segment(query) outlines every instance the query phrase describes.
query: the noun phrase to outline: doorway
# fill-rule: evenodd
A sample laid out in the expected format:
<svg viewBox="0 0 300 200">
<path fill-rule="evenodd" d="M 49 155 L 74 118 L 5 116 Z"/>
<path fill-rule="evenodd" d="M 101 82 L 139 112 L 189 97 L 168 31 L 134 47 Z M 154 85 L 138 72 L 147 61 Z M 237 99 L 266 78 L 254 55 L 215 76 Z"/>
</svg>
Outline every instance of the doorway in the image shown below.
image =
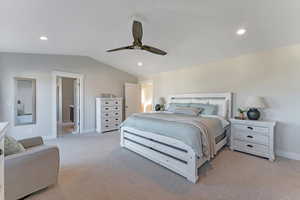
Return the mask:
<svg viewBox="0 0 300 200">
<path fill-rule="evenodd" d="M 77 95 L 77 79 L 73 78 L 61 77 L 57 77 L 57 83 L 58 81 L 57 87 L 58 105 L 57 103 L 58 111 L 58 121 L 57 119 L 58 126 L 57 124 L 58 130 L 58 136 L 64 136 L 70 134 L 79 132 L 78 131 L 78 124 L 81 122 L 78 120 L 76 120 L 76 107 L 75 105 L 77 101 L 78 96 Z"/>
<path fill-rule="evenodd" d="M 81 122 L 83 118 L 82 115 L 82 104 L 83 85 L 82 87 L 83 80 L 83 76 L 79 74 L 68 73 L 64 72 L 53 72 L 54 102 L 53 109 L 55 112 L 53 119 L 53 127 L 54 131 L 53 136 L 56 137 L 61 137 L 72 134 L 79 134 L 82 130 L 82 124 Z"/>
<path fill-rule="evenodd" d="M 154 108 L 153 101 L 153 82 L 151 81 L 145 81 L 147 82 L 142 82 L 140 83 L 141 87 L 141 108 L 142 112 L 149 112 L 153 111 L 153 106 Z"/>
</svg>

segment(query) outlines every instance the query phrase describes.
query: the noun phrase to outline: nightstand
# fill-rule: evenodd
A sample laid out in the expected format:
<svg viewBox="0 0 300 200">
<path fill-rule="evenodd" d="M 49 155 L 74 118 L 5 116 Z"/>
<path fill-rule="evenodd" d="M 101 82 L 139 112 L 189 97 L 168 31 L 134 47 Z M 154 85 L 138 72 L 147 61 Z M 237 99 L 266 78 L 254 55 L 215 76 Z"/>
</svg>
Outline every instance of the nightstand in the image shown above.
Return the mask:
<svg viewBox="0 0 300 200">
<path fill-rule="evenodd" d="M 235 150 L 267 158 L 272 161 L 276 160 L 275 159 L 274 146 L 274 133 L 276 122 L 266 121 L 243 120 L 231 119 L 231 150 Z"/>
</svg>

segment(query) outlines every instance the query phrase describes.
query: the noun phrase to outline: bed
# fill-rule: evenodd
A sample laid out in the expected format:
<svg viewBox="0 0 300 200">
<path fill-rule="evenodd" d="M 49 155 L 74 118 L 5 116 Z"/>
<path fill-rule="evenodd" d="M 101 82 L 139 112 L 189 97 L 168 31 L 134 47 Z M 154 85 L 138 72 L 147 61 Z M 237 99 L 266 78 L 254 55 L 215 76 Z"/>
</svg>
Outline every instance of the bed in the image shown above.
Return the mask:
<svg viewBox="0 0 300 200">
<path fill-rule="evenodd" d="M 198 168 L 208 161 L 213 158 L 222 147 L 227 144 L 230 127 L 228 120 L 232 114 L 232 93 L 205 93 L 203 94 L 191 94 L 173 95 L 168 98 L 168 103 L 195 105 L 200 104 L 207 104 L 217 106 L 217 112 L 213 115 L 202 115 L 199 117 L 189 116 L 182 114 L 176 114 L 169 112 L 161 112 L 138 114 L 134 114 L 124 121 L 121 127 L 121 138 L 120 142 L 121 146 L 141 155 L 161 165 L 186 178 L 191 182 L 196 183 L 198 180 Z"/>
</svg>

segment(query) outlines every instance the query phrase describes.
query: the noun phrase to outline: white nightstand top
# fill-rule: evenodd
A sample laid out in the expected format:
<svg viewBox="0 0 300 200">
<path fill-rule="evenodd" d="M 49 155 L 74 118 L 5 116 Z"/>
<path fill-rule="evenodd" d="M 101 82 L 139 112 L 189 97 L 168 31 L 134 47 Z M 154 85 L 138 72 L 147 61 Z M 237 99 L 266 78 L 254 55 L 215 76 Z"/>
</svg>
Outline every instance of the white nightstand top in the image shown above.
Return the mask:
<svg viewBox="0 0 300 200">
<path fill-rule="evenodd" d="M 256 120 L 244 120 L 234 119 L 230 119 L 230 122 L 236 124 L 252 125 L 263 126 L 273 126 L 273 128 L 276 124 L 276 121 L 272 121 Z"/>
</svg>

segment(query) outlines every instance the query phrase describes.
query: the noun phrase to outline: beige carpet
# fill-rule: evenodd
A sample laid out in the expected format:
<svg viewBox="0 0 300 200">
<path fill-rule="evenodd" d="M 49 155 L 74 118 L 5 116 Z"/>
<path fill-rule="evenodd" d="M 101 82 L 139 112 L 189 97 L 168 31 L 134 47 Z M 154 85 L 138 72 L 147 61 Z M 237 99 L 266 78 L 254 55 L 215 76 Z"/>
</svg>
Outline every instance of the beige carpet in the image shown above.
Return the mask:
<svg viewBox="0 0 300 200">
<path fill-rule="evenodd" d="M 125 149 L 121 149 L 119 145 L 119 135 L 116 133 L 102 135 L 90 134 L 83 136 L 68 136 L 55 141 L 50 142 L 58 145 L 61 151 L 61 169 L 59 179 L 59 183 L 55 186 L 35 194 L 25 199 L 36 200 L 182 200 L 277 200 L 300 200 L 300 162 L 279 158 L 273 163 L 263 159 L 236 152 L 232 152 L 226 149 L 221 152 L 211 163 L 207 164 L 200 169 L 200 181 L 196 184 L 192 184 L 188 182 L 182 177 L 136 154 Z"/>
</svg>

